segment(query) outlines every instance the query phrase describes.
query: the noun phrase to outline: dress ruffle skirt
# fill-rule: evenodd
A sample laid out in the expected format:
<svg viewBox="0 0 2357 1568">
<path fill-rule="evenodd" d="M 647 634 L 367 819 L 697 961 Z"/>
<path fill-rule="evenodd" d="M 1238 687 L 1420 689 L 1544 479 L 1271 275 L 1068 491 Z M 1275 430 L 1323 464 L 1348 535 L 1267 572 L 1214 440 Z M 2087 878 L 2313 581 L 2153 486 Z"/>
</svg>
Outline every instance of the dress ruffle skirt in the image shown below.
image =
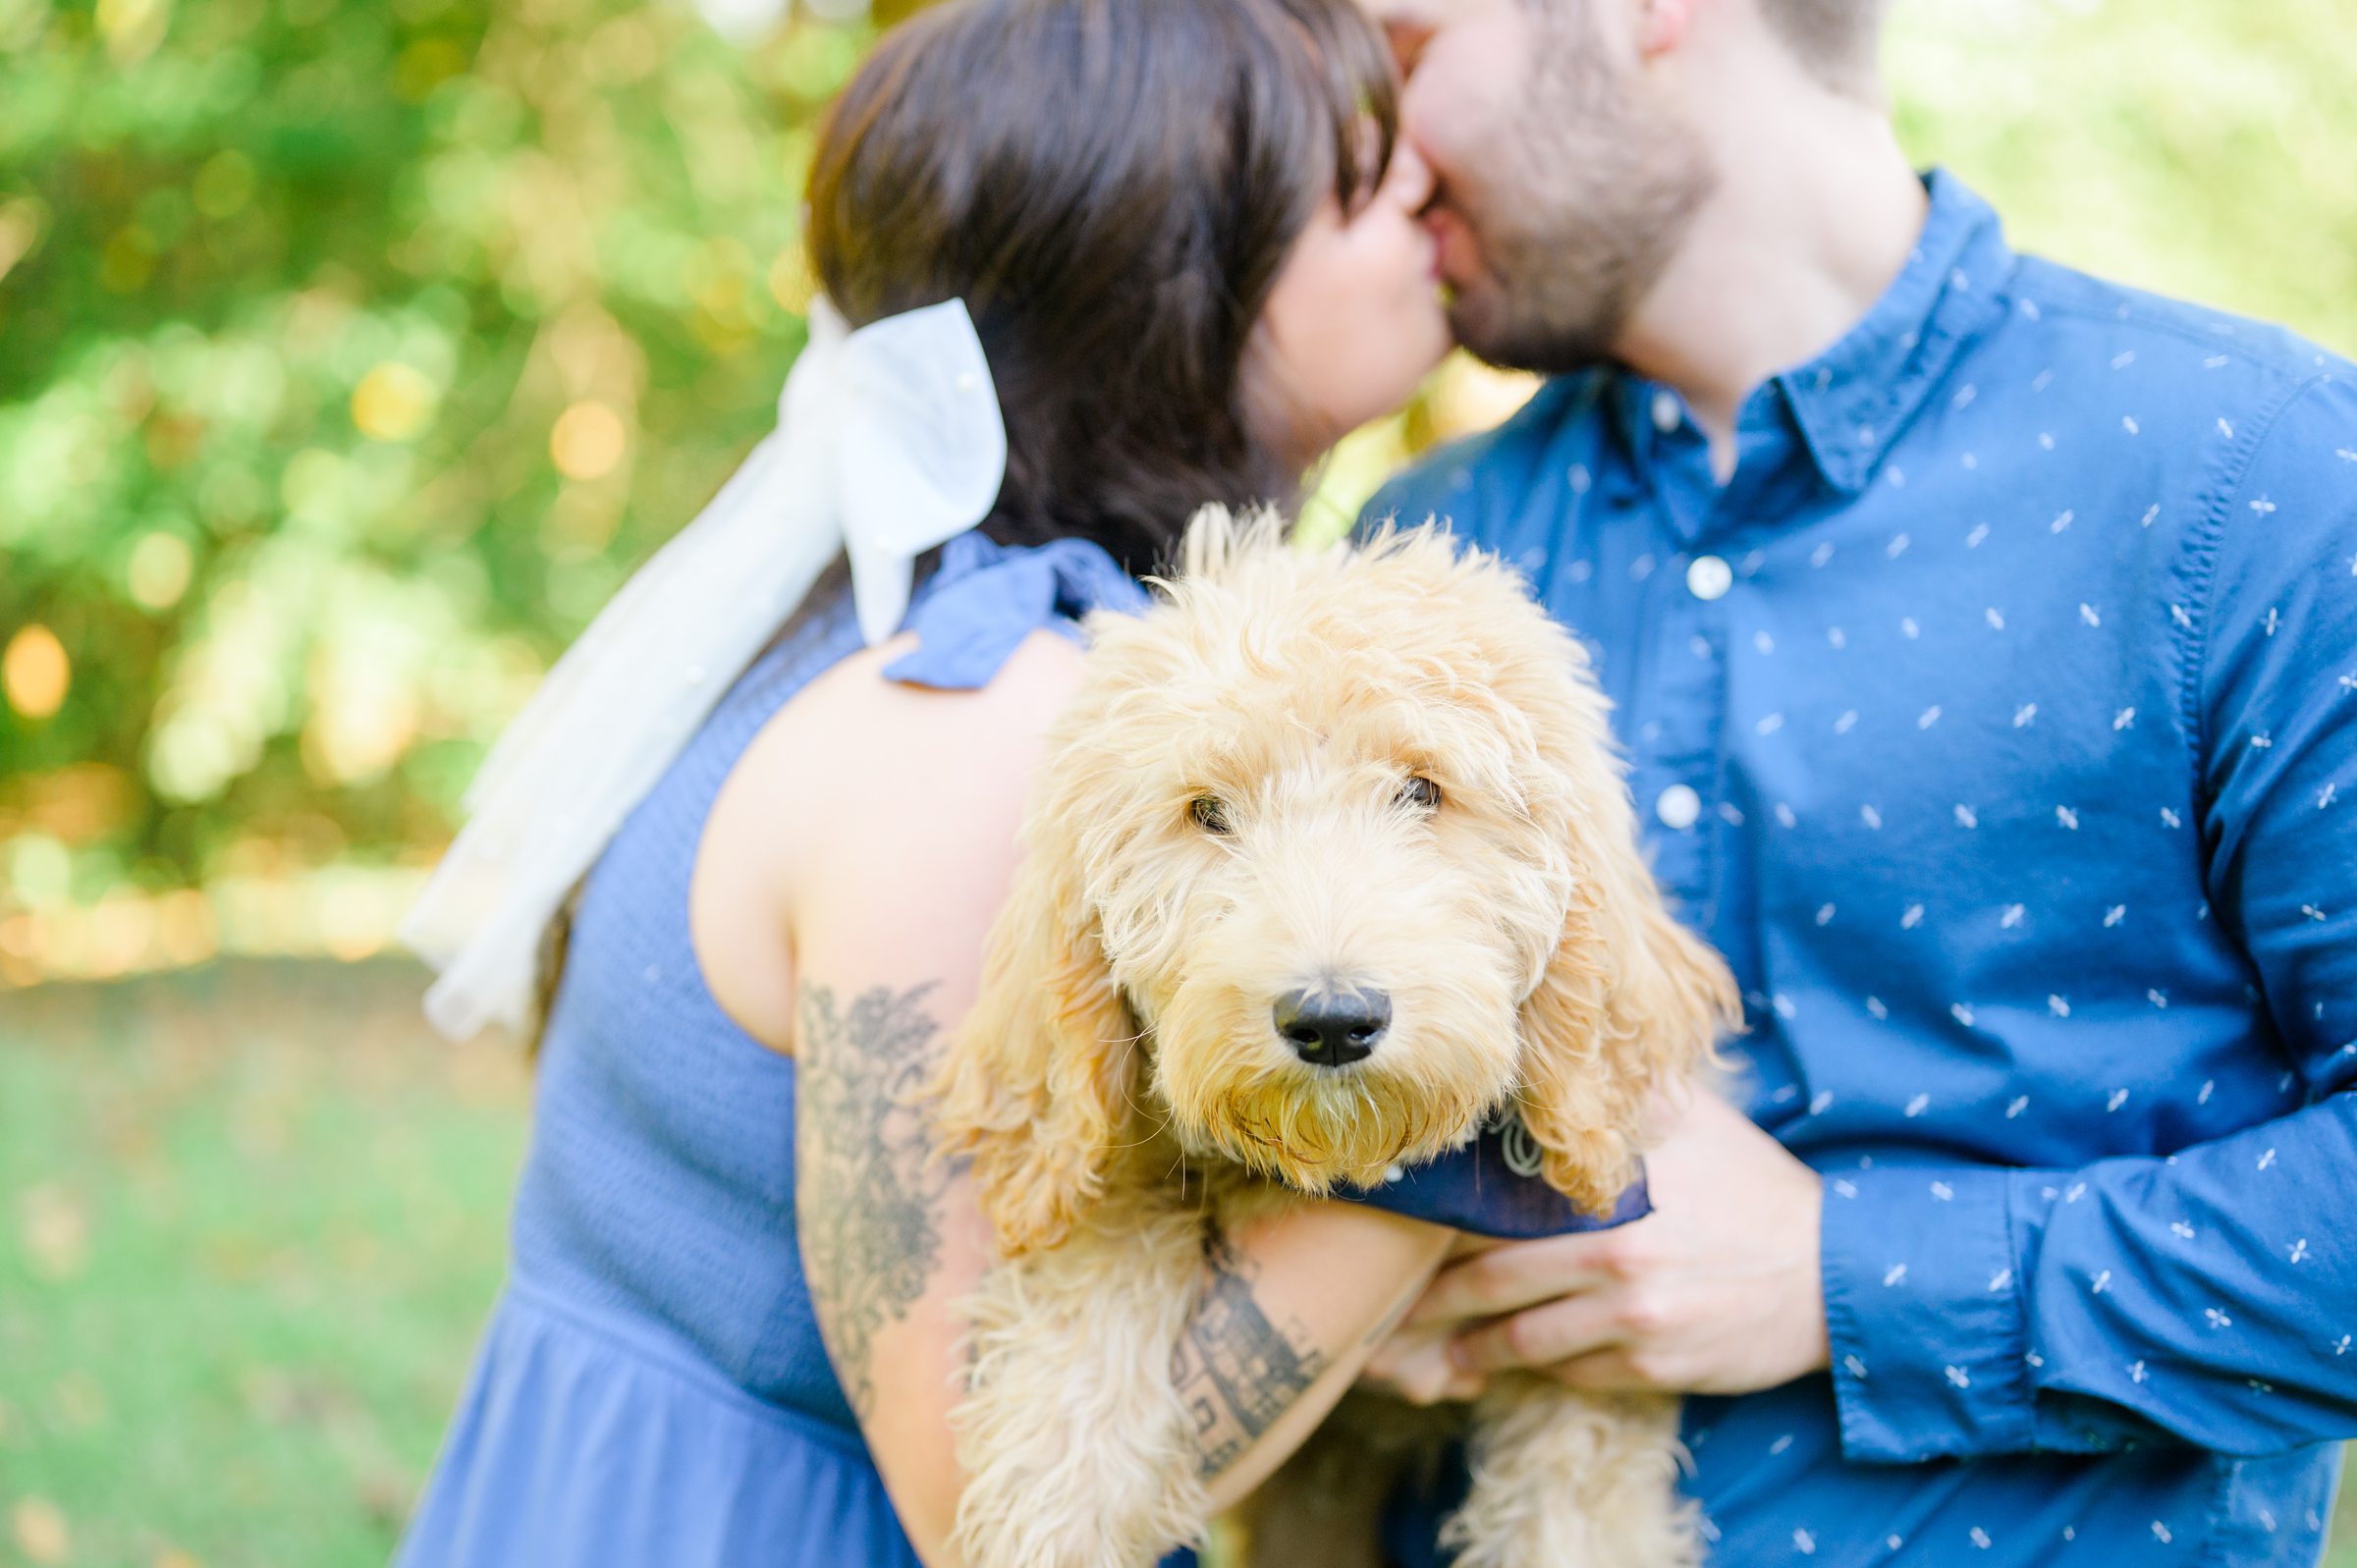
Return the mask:
<svg viewBox="0 0 2357 1568">
<path fill-rule="evenodd" d="M 756 1564 L 921 1568 L 859 1438 L 828 1423 L 756 1400 L 638 1323 L 596 1319 L 512 1284 L 496 1311 L 446 1440 L 437 1484 L 429 1487 L 397 1560 L 402 1568 L 743 1568 Z"/>
</svg>

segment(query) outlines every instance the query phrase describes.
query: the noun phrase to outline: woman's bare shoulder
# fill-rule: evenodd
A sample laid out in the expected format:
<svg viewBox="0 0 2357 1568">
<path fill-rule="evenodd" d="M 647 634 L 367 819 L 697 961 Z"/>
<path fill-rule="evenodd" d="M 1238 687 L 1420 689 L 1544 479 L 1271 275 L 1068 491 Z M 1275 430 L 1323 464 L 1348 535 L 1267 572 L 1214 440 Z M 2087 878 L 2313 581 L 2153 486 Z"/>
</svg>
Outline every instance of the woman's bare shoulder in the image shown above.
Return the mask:
<svg viewBox="0 0 2357 1568">
<path fill-rule="evenodd" d="M 904 825 L 869 807 L 885 801 L 930 805 L 959 817 L 987 808 L 1010 792 L 1019 798 L 1036 768 L 1044 733 L 1070 699 L 1081 677 L 1083 654 L 1068 637 L 1043 629 L 1026 636 L 988 684 L 973 690 L 941 690 L 891 681 L 883 672 L 908 648 L 903 637 L 848 657 L 814 681 L 783 710 L 754 744 L 765 755 L 747 762 L 784 791 L 837 805 L 845 815 L 892 832 Z"/>
<path fill-rule="evenodd" d="M 882 671 L 907 647 L 903 638 L 848 657 L 795 695 L 754 738 L 716 799 L 698 854 L 690 910 L 698 955 L 722 1006 L 755 1037 L 790 1050 L 795 970 L 878 977 L 904 961 L 923 968 L 977 946 L 1012 878 L 1023 811 L 1049 728 L 1081 679 L 1082 652 L 1067 638 L 1045 630 L 1028 636 L 987 686 L 971 691 L 935 691 L 891 681 Z"/>
</svg>

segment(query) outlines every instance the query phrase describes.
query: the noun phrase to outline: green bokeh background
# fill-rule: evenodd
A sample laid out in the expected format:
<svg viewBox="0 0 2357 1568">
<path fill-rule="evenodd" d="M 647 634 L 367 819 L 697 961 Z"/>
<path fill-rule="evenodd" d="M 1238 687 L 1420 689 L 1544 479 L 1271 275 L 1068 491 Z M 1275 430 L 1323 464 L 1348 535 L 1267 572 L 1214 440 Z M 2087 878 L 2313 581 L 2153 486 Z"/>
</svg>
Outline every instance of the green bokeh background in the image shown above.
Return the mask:
<svg viewBox="0 0 2357 1568">
<path fill-rule="evenodd" d="M 102 954 L 54 935 L 110 898 L 423 863 L 484 743 L 627 571 L 692 514 L 762 430 L 801 332 L 796 192 L 813 118 L 873 32 L 800 13 L 751 44 L 725 42 L 683 6 L 569 0 L 0 0 L 0 1563 L 358 1565 L 381 1561 L 419 1479 L 499 1273 L 504 1208 L 523 1134 L 524 1081 L 507 1057 L 442 1049 L 415 1029 L 411 969 L 241 963 L 101 987 L 54 984 L 56 972 L 148 967 L 178 951 L 150 922 Z M 2357 0 L 1898 0 L 1889 62 L 1906 144 L 1994 196 L 2019 244 L 2135 283 L 2290 323 L 2337 351 L 2357 351 Z M 1331 477 L 1332 513 L 1434 424 L 1429 413 L 1358 441 Z M 52 636 L 68 667 L 61 700 L 38 666 Z M 1441 422 L 1482 404 L 1439 393 Z"/>
<path fill-rule="evenodd" d="M 796 18 L 753 46 L 726 43 L 685 8 L 584 0 L 0 0 L 0 635 L 37 622 L 63 644 L 73 676 L 61 709 L 37 719 L 0 700 L 0 832 L 46 840 L 0 867 L 0 895 L 27 905 L 92 901 L 109 888 L 197 885 L 235 870 L 418 859 L 439 842 L 479 751 L 544 666 L 640 559 L 690 516 L 763 429 L 799 337 L 798 185 L 815 113 L 857 58 L 868 28 Z M 2131 281 L 2289 322 L 2339 350 L 2357 349 L 2357 92 L 2345 56 L 2357 1 L 1901 0 L 1890 56 L 1907 145 L 1996 196 L 2019 243 Z"/>
</svg>

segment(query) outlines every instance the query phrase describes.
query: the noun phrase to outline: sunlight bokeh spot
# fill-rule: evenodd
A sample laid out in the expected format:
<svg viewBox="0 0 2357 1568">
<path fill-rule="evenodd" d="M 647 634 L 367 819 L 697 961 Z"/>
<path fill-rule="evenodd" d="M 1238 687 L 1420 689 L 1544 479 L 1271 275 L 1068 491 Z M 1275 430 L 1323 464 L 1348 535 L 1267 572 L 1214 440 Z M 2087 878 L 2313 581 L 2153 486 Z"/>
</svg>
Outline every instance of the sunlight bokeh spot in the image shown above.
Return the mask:
<svg viewBox="0 0 2357 1568">
<path fill-rule="evenodd" d="M 0 279 L 4 279 L 20 260 L 29 254 L 41 235 L 43 213 L 38 203 L 29 197 L 21 197 L 0 204 Z"/>
<path fill-rule="evenodd" d="M 628 439 L 622 420 L 608 406 L 590 399 L 573 404 L 559 417 L 550 434 L 550 455 L 556 466 L 566 477 L 577 480 L 595 480 L 610 474 L 621 461 Z"/>
<path fill-rule="evenodd" d="M 71 686 L 72 663 L 57 635 L 45 625 L 36 622 L 24 627 L 12 637 L 0 659 L 0 687 L 14 711 L 30 720 L 45 720 L 58 713 Z"/>
<path fill-rule="evenodd" d="M 67 1562 L 71 1546 L 71 1534 L 66 1518 L 56 1505 L 41 1497 L 27 1496 L 16 1504 L 11 1515 L 11 1531 L 18 1550 L 31 1563 L 46 1568 Z"/>
<path fill-rule="evenodd" d="M 356 387 L 351 400 L 353 423 L 364 434 L 378 441 L 403 442 L 414 439 L 431 423 L 438 402 L 437 388 L 424 374 L 409 364 L 389 360 L 374 367 Z"/>
<path fill-rule="evenodd" d="M 98 0 L 93 19 L 110 57 L 117 66 L 132 64 L 151 53 L 161 40 L 169 21 L 170 11 L 168 0 Z"/>
<path fill-rule="evenodd" d="M 90 1218 L 88 1204 L 77 1194 L 59 1183 L 42 1183 L 20 1195 L 17 1206 L 20 1249 L 36 1277 L 52 1282 L 74 1278 L 88 1265 Z"/>
<path fill-rule="evenodd" d="M 134 550 L 127 569 L 128 588 L 135 601 L 147 610 L 162 612 L 177 604 L 188 589 L 193 570 L 193 557 L 187 543 L 175 534 L 155 530 L 143 536 Z"/>
<path fill-rule="evenodd" d="M 61 904 L 72 895 L 73 856 L 64 844 L 49 835 L 36 832 L 20 834 L 10 843 L 0 872 L 5 872 L 6 888 L 22 905 L 37 910 Z"/>
<path fill-rule="evenodd" d="M 190 803 L 215 798 L 240 769 L 241 740 L 220 718 L 201 711 L 182 711 L 157 729 L 150 750 L 147 773 L 161 799 Z"/>
</svg>

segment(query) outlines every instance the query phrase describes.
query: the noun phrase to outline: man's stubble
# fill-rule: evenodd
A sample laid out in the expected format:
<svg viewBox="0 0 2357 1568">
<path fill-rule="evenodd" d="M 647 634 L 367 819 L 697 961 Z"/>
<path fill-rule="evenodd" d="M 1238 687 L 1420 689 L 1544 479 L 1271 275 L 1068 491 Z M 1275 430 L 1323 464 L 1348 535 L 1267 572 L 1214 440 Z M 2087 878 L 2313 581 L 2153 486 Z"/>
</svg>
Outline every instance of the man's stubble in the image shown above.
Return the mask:
<svg viewBox="0 0 2357 1568">
<path fill-rule="evenodd" d="M 1438 199 L 1471 230 L 1480 254 L 1481 277 L 1457 281 L 1451 318 L 1460 343 L 1481 359 L 1505 367 L 1558 374 L 1610 360 L 1637 307 L 1672 260 L 1716 183 L 1717 173 L 1694 132 L 1641 94 L 1586 33 L 1584 6 L 1555 2 L 1539 23 L 1524 93 L 1495 139 L 1496 155 L 1484 172 L 1449 171 Z"/>
</svg>

